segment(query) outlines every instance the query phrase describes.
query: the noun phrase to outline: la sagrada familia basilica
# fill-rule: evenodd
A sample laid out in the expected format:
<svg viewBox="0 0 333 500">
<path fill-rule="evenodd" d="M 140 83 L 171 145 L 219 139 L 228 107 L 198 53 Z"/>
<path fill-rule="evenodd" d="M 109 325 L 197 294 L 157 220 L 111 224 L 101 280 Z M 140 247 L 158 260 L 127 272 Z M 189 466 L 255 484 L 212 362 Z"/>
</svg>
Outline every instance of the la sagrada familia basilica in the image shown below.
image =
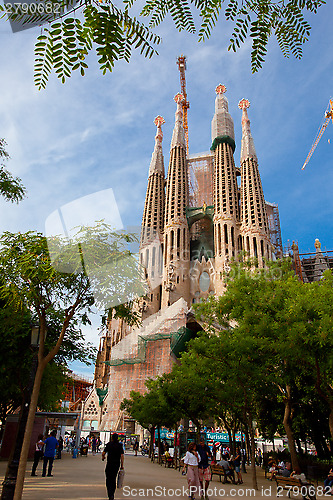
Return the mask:
<svg viewBox="0 0 333 500">
<path fill-rule="evenodd" d="M 259 170 L 258 161 L 248 115 L 249 101 L 243 98 L 239 103 L 242 127 L 240 166 L 234 160 L 235 144 L 234 122 L 229 112 L 225 85 L 216 86 L 215 109 L 211 125 L 211 143 L 209 152 L 193 155 L 188 155 L 186 95 L 177 94 L 174 99 L 176 105 L 175 122 L 171 142 L 167 176 L 162 148 L 164 119 L 160 116 L 155 119 L 156 131 L 155 144 L 149 169 L 140 243 L 140 263 L 144 267 L 149 287 L 147 294 L 139 300 L 139 310 L 142 321 L 140 327 L 130 327 L 123 320 L 110 318 L 101 341 L 96 364 L 94 387 L 83 408 L 83 429 L 104 432 L 125 430 L 131 423 L 120 409 L 121 402 L 133 389 L 144 393 L 146 380 L 170 371 L 189 339 L 202 329 L 191 310 L 192 303 L 223 294 L 225 289 L 225 274 L 228 270 L 230 261 L 245 251 L 251 257 L 257 258 L 259 266 L 264 266 L 264 261 L 283 256 L 277 204 L 265 201 Z"/>
</svg>

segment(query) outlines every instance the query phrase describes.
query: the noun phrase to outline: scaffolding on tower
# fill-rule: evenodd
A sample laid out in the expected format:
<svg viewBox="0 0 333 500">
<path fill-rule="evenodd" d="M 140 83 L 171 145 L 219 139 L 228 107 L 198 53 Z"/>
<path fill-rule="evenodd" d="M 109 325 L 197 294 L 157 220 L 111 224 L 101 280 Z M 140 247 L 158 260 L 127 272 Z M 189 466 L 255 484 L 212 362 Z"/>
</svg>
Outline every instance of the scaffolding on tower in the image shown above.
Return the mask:
<svg viewBox="0 0 333 500">
<path fill-rule="evenodd" d="M 268 220 L 269 234 L 270 239 L 273 246 L 275 254 L 277 258 L 283 258 L 283 252 L 281 232 L 278 205 L 274 203 L 270 203 L 266 201 L 266 211 Z"/>
</svg>

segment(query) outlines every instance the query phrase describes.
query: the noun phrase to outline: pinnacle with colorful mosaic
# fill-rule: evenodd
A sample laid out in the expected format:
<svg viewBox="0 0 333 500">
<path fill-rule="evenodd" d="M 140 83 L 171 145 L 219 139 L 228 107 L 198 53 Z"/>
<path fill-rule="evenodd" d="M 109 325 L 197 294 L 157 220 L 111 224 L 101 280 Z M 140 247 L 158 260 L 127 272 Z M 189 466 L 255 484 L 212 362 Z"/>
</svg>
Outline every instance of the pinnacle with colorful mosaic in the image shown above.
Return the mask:
<svg viewBox="0 0 333 500">
<path fill-rule="evenodd" d="M 215 92 L 216 90 L 216 94 L 222 94 L 226 93 L 227 90 L 225 86 L 221 84 L 220 84 L 216 87 Z"/>
</svg>

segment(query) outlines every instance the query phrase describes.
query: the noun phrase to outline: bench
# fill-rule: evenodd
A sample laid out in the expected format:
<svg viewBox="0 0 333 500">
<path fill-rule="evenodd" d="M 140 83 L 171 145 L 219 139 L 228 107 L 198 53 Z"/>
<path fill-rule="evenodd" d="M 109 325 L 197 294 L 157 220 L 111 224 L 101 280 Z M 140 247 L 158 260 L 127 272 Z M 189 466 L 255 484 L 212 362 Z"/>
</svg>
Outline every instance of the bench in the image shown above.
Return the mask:
<svg viewBox="0 0 333 500">
<path fill-rule="evenodd" d="M 220 482 L 223 475 L 223 483 L 227 483 L 226 482 L 229 477 L 231 479 L 233 484 L 235 484 L 235 479 L 234 472 L 232 469 L 231 474 L 226 475 L 226 472 L 224 468 L 220 465 L 211 465 L 211 470 L 212 476 L 214 475 L 218 475 L 220 478 Z"/>
<path fill-rule="evenodd" d="M 301 495 L 303 499 L 309 498 L 311 500 L 316 500 L 315 489 L 314 485 L 310 482 L 304 483 L 298 478 L 275 475 L 274 479 L 275 479 L 277 487 L 277 496 L 281 496 L 281 490 L 280 492 L 279 487 L 288 491 L 288 495 L 289 499 L 292 492 L 295 497 L 297 494 Z"/>
</svg>

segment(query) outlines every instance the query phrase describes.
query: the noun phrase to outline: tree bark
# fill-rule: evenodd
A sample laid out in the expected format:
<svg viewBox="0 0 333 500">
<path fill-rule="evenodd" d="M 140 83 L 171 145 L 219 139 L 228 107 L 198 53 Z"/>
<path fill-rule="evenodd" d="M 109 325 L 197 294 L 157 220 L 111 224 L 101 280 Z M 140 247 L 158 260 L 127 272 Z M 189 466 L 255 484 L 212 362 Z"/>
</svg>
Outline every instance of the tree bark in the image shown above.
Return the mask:
<svg viewBox="0 0 333 500">
<path fill-rule="evenodd" d="M 177 425 L 179 424 L 176 424 L 176 426 L 174 438 L 174 464 L 175 468 L 178 460 L 177 447 L 177 439 L 178 435 L 177 430 Z"/>
<path fill-rule="evenodd" d="M 39 392 L 43 374 L 46 364 L 44 363 L 40 363 L 37 369 L 36 375 L 33 388 L 27 421 L 24 437 L 20 458 L 17 477 L 15 490 L 14 495 L 14 500 L 21 500 L 22 496 L 27 461 L 31 438 L 32 431 L 33 429 L 38 400 Z"/>
<path fill-rule="evenodd" d="M 34 382 L 38 365 L 38 354 L 35 352 L 33 359 L 28 383 L 24 392 L 24 396 L 22 400 L 21 409 L 16 434 L 14 438 L 14 444 L 8 462 L 5 478 L 2 489 L 1 500 L 13 500 L 17 477 L 20 458 L 24 437 L 29 410 Z"/>
<path fill-rule="evenodd" d="M 286 432 L 288 440 L 288 444 L 291 457 L 291 461 L 293 470 L 297 467 L 299 467 L 299 464 L 296 450 L 294 437 L 293 432 L 291 426 L 291 415 L 292 411 L 291 398 L 291 390 L 290 386 L 286 386 L 287 396 L 285 400 L 285 409 L 283 422 L 284 428 Z"/>
<path fill-rule="evenodd" d="M 252 419 L 251 415 L 249 415 L 249 431 L 251 447 L 251 466 L 250 466 L 252 474 L 252 485 L 253 489 L 258 490 L 258 486 L 256 473 L 255 452 L 256 447 L 254 433 Z"/>
<path fill-rule="evenodd" d="M 227 424 L 226 427 L 228 433 L 229 445 L 231 451 L 232 449 L 232 434 L 231 429 Z"/>
<path fill-rule="evenodd" d="M 301 446 L 301 442 L 299 438 L 296 438 L 295 440 L 297 445 L 298 453 L 299 454 L 301 455 L 303 452 L 303 450 Z"/>
<path fill-rule="evenodd" d="M 161 459 L 161 446 L 160 431 L 160 427 L 158 424 L 157 428 L 158 432 L 158 462 L 160 465 Z"/>
<path fill-rule="evenodd" d="M 153 426 L 150 430 L 150 439 L 149 452 L 149 456 L 151 459 L 151 461 L 153 461 L 155 457 L 154 456 L 154 445 L 155 431 L 155 427 Z"/>
<path fill-rule="evenodd" d="M 328 400 L 330 410 L 329 419 L 329 427 L 332 441 L 333 439 L 333 403 L 331 399 Z"/>
<path fill-rule="evenodd" d="M 44 358 L 44 351 L 46 331 L 47 330 L 46 326 L 45 311 L 40 312 L 39 316 L 40 326 L 40 343 L 38 353 L 38 365 L 34 382 L 25 432 L 22 447 L 16 482 L 16 485 L 13 500 L 21 500 L 23 489 L 28 455 L 37 406 L 41 382 L 44 370 L 47 365 L 54 357 L 58 353 L 65 335 L 66 331 L 73 316 L 82 299 L 79 294 L 75 302 L 70 308 L 66 310 L 66 316 L 64 320 L 60 334 L 56 343 L 49 353 Z M 87 291 L 88 285 L 83 291 L 83 295 Z"/>
<path fill-rule="evenodd" d="M 246 424 L 245 433 L 245 440 L 246 458 L 246 462 L 248 466 L 249 464 L 250 450 L 251 450 L 249 434 L 249 430 L 247 425 Z"/>
<path fill-rule="evenodd" d="M 232 447 L 230 448 L 231 452 L 231 454 L 235 455 L 236 449 L 236 431 L 235 427 L 233 427 L 232 432 Z"/>
</svg>

